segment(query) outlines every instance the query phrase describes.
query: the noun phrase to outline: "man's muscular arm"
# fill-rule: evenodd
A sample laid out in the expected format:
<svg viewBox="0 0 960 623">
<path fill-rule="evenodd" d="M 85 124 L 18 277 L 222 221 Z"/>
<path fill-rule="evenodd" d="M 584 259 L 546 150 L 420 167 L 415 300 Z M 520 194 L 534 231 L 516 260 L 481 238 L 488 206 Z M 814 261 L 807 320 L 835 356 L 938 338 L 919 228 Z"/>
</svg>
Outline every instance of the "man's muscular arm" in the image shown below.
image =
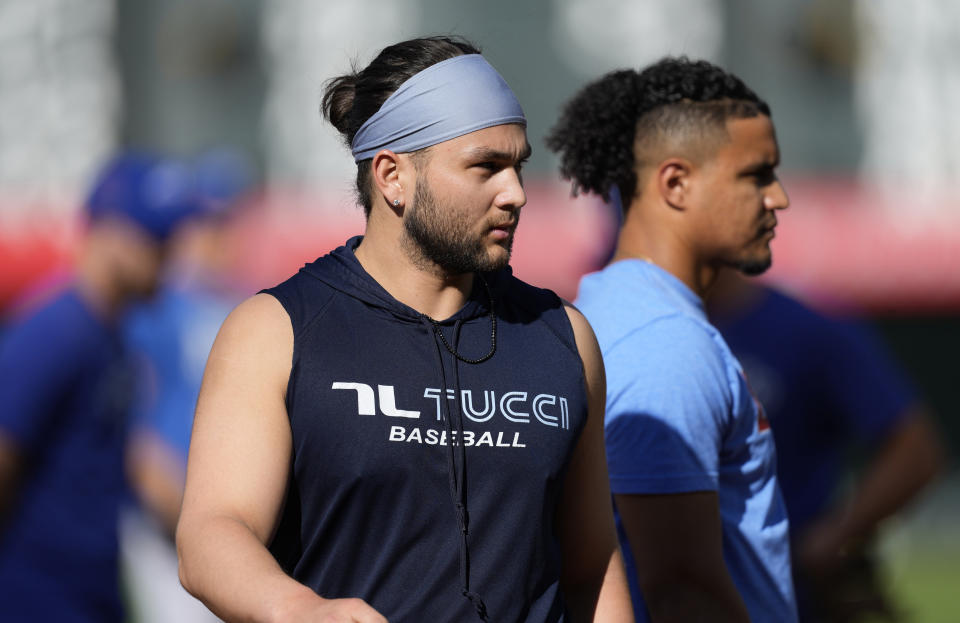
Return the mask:
<svg viewBox="0 0 960 623">
<path fill-rule="evenodd" d="M 634 619 L 625 573 L 614 526 L 604 447 L 603 420 L 606 395 L 604 372 L 601 353 L 592 329 L 581 313 L 569 305 L 567 311 L 573 327 L 578 349 L 583 362 L 588 398 L 588 419 L 573 455 L 566 478 L 559 510 L 558 527 L 563 553 L 562 588 L 573 622 L 601 621 L 615 623 L 632 623 Z"/>
<path fill-rule="evenodd" d="M 184 500 L 177 531 L 181 583 L 225 621 L 347 621 L 382 623 L 387 620 L 359 599 L 324 599 L 286 575 L 266 548 L 279 521 L 287 485 L 292 448 L 291 432 L 285 406 L 285 393 L 292 362 L 293 336 L 289 318 L 277 300 L 265 293 L 249 299 L 232 312 L 221 329 L 210 354 L 197 407 L 191 443 Z"/>
</svg>

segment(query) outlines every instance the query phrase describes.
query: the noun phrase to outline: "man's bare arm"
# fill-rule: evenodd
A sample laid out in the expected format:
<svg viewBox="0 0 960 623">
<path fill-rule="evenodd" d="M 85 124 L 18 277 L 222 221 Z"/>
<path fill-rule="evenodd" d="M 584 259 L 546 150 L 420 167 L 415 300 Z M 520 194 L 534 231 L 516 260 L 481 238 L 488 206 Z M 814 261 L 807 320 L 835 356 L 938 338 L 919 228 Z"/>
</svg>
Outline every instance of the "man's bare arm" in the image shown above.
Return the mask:
<svg viewBox="0 0 960 623">
<path fill-rule="evenodd" d="M 21 479 L 22 461 L 19 446 L 0 429 L 0 534 L 2 534 L 5 521 L 14 503 Z"/>
<path fill-rule="evenodd" d="M 291 432 L 285 406 L 286 385 L 291 368 L 293 337 L 289 318 L 277 300 L 268 295 L 258 295 L 241 304 L 225 322 L 211 351 L 198 403 L 191 442 L 183 506 L 176 533 L 182 584 L 225 621 L 320 621 L 332 613 L 342 617 L 333 620 L 383 623 L 385 619 L 359 599 L 326 600 L 285 574 L 266 547 L 276 529 L 285 496 L 292 450 Z"/>
<path fill-rule="evenodd" d="M 872 457 L 855 487 L 853 494 L 840 505 L 819 519 L 800 535 L 796 553 L 797 563 L 810 573 L 826 571 L 841 563 L 847 551 L 854 549 L 870 537 L 882 520 L 902 509 L 930 482 L 941 468 L 944 460 L 944 451 L 930 417 L 923 407 L 914 405 L 883 441 L 881 446 Z"/>
<path fill-rule="evenodd" d="M 634 619 L 625 573 L 614 526 L 604 447 L 603 421 L 606 392 L 602 357 L 593 332 L 586 320 L 575 308 L 567 307 L 584 367 L 588 398 L 588 419 L 569 466 L 560 503 L 558 528 L 563 550 L 562 588 L 573 621 L 580 622 L 598 621 L 617 623 L 632 623 Z"/>
<path fill-rule="evenodd" d="M 182 459 L 173 448 L 153 432 L 139 431 L 131 435 L 125 451 L 125 465 L 131 486 L 142 506 L 159 524 L 168 538 L 173 538 L 182 503 L 185 470 L 182 464 Z"/>
<path fill-rule="evenodd" d="M 731 578 L 722 555 L 722 533 L 717 494 L 710 491 L 665 495 L 616 495 L 615 500 L 637 569 L 638 581 L 652 621 L 656 623 L 704 621 L 749 623 L 749 616 L 744 603 Z"/>
</svg>

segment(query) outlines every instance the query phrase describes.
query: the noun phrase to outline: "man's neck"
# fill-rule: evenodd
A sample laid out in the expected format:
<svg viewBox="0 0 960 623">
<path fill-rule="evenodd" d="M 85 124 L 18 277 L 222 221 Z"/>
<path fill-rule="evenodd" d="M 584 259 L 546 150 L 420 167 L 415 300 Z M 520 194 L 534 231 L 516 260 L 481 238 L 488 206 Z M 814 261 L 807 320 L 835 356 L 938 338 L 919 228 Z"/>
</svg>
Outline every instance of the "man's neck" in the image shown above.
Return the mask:
<svg viewBox="0 0 960 623">
<path fill-rule="evenodd" d="M 713 317 L 729 321 L 745 316 L 762 303 L 767 294 L 767 290 L 752 279 L 744 276 L 733 269 L 723 269 L 720 273 L 709 294 L 708 313 Z"/>
<path fill-rule="evenodd" d="M 369 231 L 355 251 L 356 257 L 366 272 L 397 300 L 435 320 L 443 320 L 453 315 L 463 307 L 472 290 L 474 277 L 472 273 L 452 275 L 433 265 L 423 266 L 414 263 L 398 244 L 392 244 L 375 238 L 371 240 Z"/>
<path fill-rule="evenodd" d="M 704 298 L 717 275 L 717 268 L 700 260 L 684 239 L 676 230 L 648 220 L 640 218 L 639 211 L 635 211 L 634 218 L 628 218 L 621 229 L 618 239 L 617 248 L 611 262 L 627 259 L 639 259 L 648 261 L 675 276 L 701 298 Z"/>
<path fill-rule="evenodd" d="M 75 286 L 80 296 L 93 311 L 96 316 L 107 322 L 111 322 L 123 308 L 126 301 L 110 272 L 110 268 L 105 261 L 94 253 L 86 253 L 82 252 L 75 273 Z"/>
</svg>

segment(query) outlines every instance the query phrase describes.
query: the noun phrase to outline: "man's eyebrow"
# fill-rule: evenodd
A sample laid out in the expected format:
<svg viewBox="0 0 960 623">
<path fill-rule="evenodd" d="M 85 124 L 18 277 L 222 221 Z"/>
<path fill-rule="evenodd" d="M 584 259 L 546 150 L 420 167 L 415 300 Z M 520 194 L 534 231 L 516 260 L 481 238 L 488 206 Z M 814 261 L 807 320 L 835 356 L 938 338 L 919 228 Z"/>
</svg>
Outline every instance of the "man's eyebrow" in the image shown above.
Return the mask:
<svg viewBox="0 0 960 623">
<path fill-rule="evenodd" d="M 532 155 L 532 148 L 528 142 L 519 154 L 503 151 L 487 147 L 477 147 L 472 149 L 467 152 L 469 158 L 483 161 L 514 162 L 521 162 L 526 160 Z"/>
<path fill-rule="evenodd" d="M 753 163 L 745 167 L 743 172 L 746 174 L 751 174 L 771 171 L 777 168 L 780 164 L 778 156 L 772 159 L 765 159 L 761 161 Z"/>
</svg>

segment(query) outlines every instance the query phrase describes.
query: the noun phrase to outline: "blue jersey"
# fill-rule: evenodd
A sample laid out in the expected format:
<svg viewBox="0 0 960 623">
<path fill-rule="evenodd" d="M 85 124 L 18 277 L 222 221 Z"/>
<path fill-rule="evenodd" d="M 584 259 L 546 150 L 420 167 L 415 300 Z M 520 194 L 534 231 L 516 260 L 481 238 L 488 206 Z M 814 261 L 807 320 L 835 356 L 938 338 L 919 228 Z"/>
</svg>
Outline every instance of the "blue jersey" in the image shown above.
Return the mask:
<svg viewBox="0 0 960 623">
<path fill-rule="evenodd" d="M 763 289 L 750 307 L 729 315 L 714 315 L 714 321 L 749 375 L 752 384 L 765 407 L 777 439 L 778 453 L 778 475 L 790 516 L 792 533 L 797 535 L 826 510 L 844 474 L 844 462 L 852 448 L 873 446 L 897 425 L 916 399 L 914 391 L 867 328 L 854 322 L 830 319 L 773 290 Z"/>
<path fill-rule="evenodd" d="M 24 469 L 9 512 L 0 525 L 0 609 L 4 621 L 104 622 L 122 620 L 117 565 L 117 510 L 124 491 L 123 452 L 127 414 L 133 390 L 131 372 L 114 331 L 97 317 L 76 292 L 68 290 L 19 323 L 10 326 L 0 346 L 0 432 L 19 449 Z"/>
<path fill-rule="evenodd" d="M 796 610 L 790 571 L 787 516 L 775 475 L 775 451 L 771 432 L 761 409 L 750 391 L 741 369 L 718 332 L 707 322 L 701 299 L 673 275 L 648 262 L 626 259 L 582 279 L 577 304 L 593 326 L 602 351 L 607 374 L 606 446 L 612 492 L 616 494 L 652 494 L 717 491 L 722 526 L 724 560 L 754 622 L 795 622 Z M 649 619 L 637 584 L 636 567 L 622 524 L 616 517 L 638 622 Z"/>
</svg>

